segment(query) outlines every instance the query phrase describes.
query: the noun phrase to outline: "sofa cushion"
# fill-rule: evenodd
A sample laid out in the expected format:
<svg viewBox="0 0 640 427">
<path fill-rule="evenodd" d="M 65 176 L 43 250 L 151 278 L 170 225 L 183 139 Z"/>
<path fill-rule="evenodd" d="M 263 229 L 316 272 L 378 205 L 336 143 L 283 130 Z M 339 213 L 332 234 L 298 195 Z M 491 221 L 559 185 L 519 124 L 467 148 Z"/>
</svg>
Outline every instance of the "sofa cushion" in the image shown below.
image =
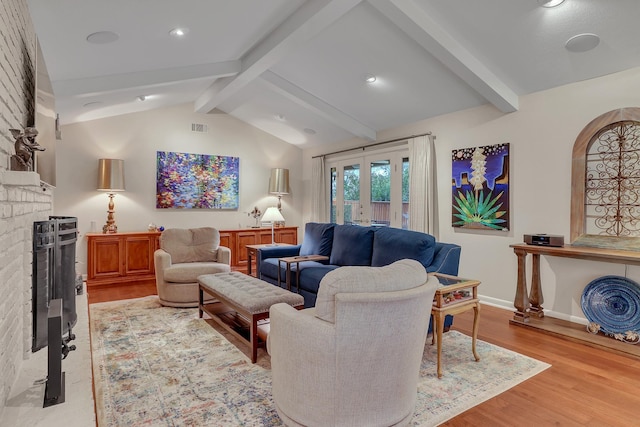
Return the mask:
<svg viewBox="0 0 640 427">
<path fill-rule="evenodd" d="M 226 264 L 214 262 L 200 262 L 198 263 L 184 263 L 172 264 L 172 266 L 164 270 L 164 278 L 166 282 L 179 283 L 192 283 L 196 282 L 199 275 L 212 274 L 230 271 L 230 266 Z"/>
<path fill-rule="evenodd" d="M 303 256 L 306 255 L 321 255 L 328 256 L 330 255 L 333 241 L 334 229 L 334 224 L 328 223 L 307 223 L 305 226 L 305 230 L 303 240 L 299 254 Z"/>
<path fill-rule="evenodd" d="M 334 228 L 334 235 L 332 248 L 330 258 L 330 264 L 341 266 L 367 266 L 371 265 L 371 260 L 373 245 L 374 229 L 370 227 L 363 227 L 355 225 L 336 225 Z"/>
<path fill-rule="evenodd" d="M 203 228 L 183 229 L 167 229 L 161 234 L 160 241 L 160 247 L 171 255 L 172 263 L 205 262 L 213 262 L 217 261 L 217 250 L 220 243 L 220 236 L 217 229 L 210 227 L 201 227 Z"/>
<path fill-rule="evenodd" d="M 310 266 L 306 268 L 301 270 L 300 275 L 300 289 L 317 294 L 321 281 L 326 274 L 338 268 L 342 268 L 335 265 L 317 265 L 315 266 Z"/>
<path fill-rule="evenodd" d="M 410 289 L 423 285 L 427 280 L 427 273 L 423 266 L 415 260 L 404 259 L 383 267 L 341 267 L 326 274 L 320 283 L 316 303 L 316 316 L 321 319 L 333 323 L 335 322 L 335 299 L 337 293 L 358 293 L 389 292 Z M 430 310 L 430 307 L 425 307 L 425 310 Z"/>
<path fill-rule="evenodd" d="M 384 227 L 376 230 L 373 242 L 373 252 L 371 266 L 382 266 L 390 264 L 401 259 L 413 259 L 418 261 L 426 268 L 432 264 L 435 251 L 435 238 L 431 235 L 419 232 L 401 229 Z"/>
</svg>

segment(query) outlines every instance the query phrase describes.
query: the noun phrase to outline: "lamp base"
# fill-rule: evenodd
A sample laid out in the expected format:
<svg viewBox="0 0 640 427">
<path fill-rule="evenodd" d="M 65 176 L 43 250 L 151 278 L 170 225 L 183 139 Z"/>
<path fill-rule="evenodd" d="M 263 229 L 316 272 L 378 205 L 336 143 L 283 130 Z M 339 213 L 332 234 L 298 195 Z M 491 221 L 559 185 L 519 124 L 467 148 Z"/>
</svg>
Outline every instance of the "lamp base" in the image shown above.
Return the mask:
<svg viewBox="0 0 640 427">
<path fill-rule="evenodd" d="M 108 234 L 117 233 L 117 228 L 116 224 L 110 224 L 112 225 L 106 224 L 103 227 L 103 232 L 104 234 Z"/>
<path fill-rule="evenodd" d="M 115 214 L 114 201 L 115 193 L 109 193 L 108 214 L 106 223 L 103 227 L 103 234 L 112 233 L 117 233 L 117 225 L 115 224 L 114 215 Z"/>
</svg>

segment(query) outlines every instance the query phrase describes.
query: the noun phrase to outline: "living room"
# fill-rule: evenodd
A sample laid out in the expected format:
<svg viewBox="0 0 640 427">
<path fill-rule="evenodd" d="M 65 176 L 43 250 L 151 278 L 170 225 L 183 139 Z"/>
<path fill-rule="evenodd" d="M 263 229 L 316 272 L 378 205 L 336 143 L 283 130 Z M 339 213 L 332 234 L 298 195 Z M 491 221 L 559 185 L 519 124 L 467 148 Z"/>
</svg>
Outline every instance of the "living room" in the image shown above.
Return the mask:
<svg viewBox="0 0 640 427">
<path fill-rule="evenodd" d="M 86 241 L 83 237 L 95 222 L 101 227 L 106 217 L 107 197 L 94 186 L 99 157 L 125 159 L 126 191 L 115 196 L 116 219 L 119 231 L 143 231 L 152 223 L 169 228 L 208 226 L 224 229 L 249 227 L 254 220 L 246 214 L 256 205 L 263 211 L 277 200 L 267 192 L 268 171 L 277 167 L 290 169 L 291 194 L 282 197 L 283 211 L 287 225 L 299 226 L 298 240 L 302 242 L 304 225 L 312 218 L 311 205 L 312 157 L 367 144 L 366 140 L 355 137 L 328 144 L 299 148 L 219 110 L 213 114 L 196 113 L 191 102 L 144 111 L 61 125 L 62 140 L 56 146 L 57 181 L 55 189 L 40 190 L 39 183 L 27 183 L 28 190 L 18 190 L 5 172 L 13 151 L 13 141 L 7 129 L 23 126 L 27 121 L 28 96 L 20 92 L 24 85 L 21 77 L 3 68 L 0 80 L 9 90 L 11 97 L 4 96 L 3 131 L 4 135 L 2 195 L 12 204 L 25 193 L 26 207 L 7 209 L 0 224 L 0 235 L 8 249 L 1 270 L 6 309 L 3 313 L 18 314 L 11 319 L 3 317 L 0 324 L 3 330 L 18 330 L 3 338 L 3 348 L 15 348 L 15 353 L 3 352 L 1 363 L 2 385 L 0 397 L 4 401 L 24 359 L 29 358 L 29 316 L 25 294 L 30 297 L 30 249 L 31 222 L 52 214 L 78 216 L 80 236 L 77 249 L 81 271 L 86 272 Z M 635 68 L 518 96 L 518 110 L 507 114 L 488 104 L 413 121 L 377 131 L 375 141 L 392 140 L 430 132 L 435 136 L 438 194 L 438 240 L 461 245 L 460 275 L 481 280 L 480 294 L 482 303 L 512 310 L 518 272 L 517 259 L 509 245 L 522 242 L 524 234 L 545 233 L 569 236 L 571 219 L 571 189 L 572 150 L 577 137 L 587 124 L 604 113 L 621 108 L 637 106 L 640 100 L 640 68 Z M 454 149 L 492 145 L 510 143 L 511 224 L 508 231 L 464 231 L 451 227 L 451 153 Z M 236 156 L 241 162 L 240 207 L 233 211 L 187 211 L 155 209 L 156 151 L 171 151 Z M 588 261 L 565 258 L 543 257 L 540 274 L 543 278 L 545 313 L 552 317 L 586 323 L 579 300 L 585 285 L 599 276 L 617 275 L 640 281 L 640 271 L 633 265 Z M 26 39 L 30 58 L 34 54 L 35 34 L 25 1 L 14 0 L 4 5 L 2 31 L 13 31 L 12 40 Z M 9 58 L 21 55 L 15 45 L 2 50 Z M 195 133 L 190 130 L 193 123 L 206 125 L 208 133 Z M 582 58 L 574 59 L 576 67 L 587 66 Z"/>
</svg>

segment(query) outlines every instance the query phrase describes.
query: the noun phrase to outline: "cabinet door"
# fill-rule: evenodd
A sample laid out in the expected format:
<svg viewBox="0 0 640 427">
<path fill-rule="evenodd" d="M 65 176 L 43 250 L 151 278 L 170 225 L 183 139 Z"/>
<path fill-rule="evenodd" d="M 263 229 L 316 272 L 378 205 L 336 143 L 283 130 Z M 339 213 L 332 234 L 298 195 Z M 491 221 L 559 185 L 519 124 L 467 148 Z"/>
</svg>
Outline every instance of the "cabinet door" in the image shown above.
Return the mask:
<svg viewBox="0 0 640 427">
<path fill-rule="evenodd" d="M 97 237 L 89 239 L 89 260 L 88 273 L 89 279 L 100 279 L 117 278 L 123 274 L 123 266 L 120 239 L 116 236 L 107 236 L 103 237 Z"/>
<path fill-rule="evenodd" d="M 276 232 L 277 237 L 276 240 L 279 243 L 297 244 L 297 228 L 284 228 L 282 229 L 278 229 Z"/>
<path fill-rule="evenodd" d="M 233 248 L 232 243 L 232 234 L 228 232 L 220 232 L 220 246 L 223 246 L 231 249 Z"/>
<path fill-rule="evenodd" d="M 259 243 L 256 231 L 252 230 L 248 230 L 246 231 L 241 231 L 237 233 L 237 256 L 238 266 L 242 267 L 246 267 L 248 263 L 248 258 L 247 254 L 246 245 L 251 245 Z"/>
<path fill-rule="evenodd" d="M 271 244 L 272 242 L 272 238 L 271 229 L 267 230 L 260 230 L 259 232 L 258 239 L 258 243 L 261 244 Z M 277 231 L 274 231 L 274 238 L 276 242 L 280 242 L 277 238 Z"/>
<path fill-rule="evenodd" d="M 154 274 L 154 270 L 153 253 L 155 249 L 155 236 L 142 236 L 127 236 L 123 238 L 124 250 L 125 254 L 124 255 L 126 261 L 125 266 L 125 275 L 145 275 Z"/>
</svg>

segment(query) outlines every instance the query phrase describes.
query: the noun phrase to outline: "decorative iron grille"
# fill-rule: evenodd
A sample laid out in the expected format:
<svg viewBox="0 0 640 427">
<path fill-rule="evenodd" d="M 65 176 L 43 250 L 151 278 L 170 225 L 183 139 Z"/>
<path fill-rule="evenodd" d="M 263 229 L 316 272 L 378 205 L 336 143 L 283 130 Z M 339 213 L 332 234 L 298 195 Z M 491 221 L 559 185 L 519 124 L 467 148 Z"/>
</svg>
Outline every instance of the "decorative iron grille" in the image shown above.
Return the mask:
<svg viewBox="0 0 640 427">
<path fill-rule="evenodd" d="M 587 158 L 585 190 L 585 213 L 587 233 L 621 237 L 640 237 L 640 121 L 622 121 L 605 126 L 593 137 L 587 152 Z"/>
</svg>

